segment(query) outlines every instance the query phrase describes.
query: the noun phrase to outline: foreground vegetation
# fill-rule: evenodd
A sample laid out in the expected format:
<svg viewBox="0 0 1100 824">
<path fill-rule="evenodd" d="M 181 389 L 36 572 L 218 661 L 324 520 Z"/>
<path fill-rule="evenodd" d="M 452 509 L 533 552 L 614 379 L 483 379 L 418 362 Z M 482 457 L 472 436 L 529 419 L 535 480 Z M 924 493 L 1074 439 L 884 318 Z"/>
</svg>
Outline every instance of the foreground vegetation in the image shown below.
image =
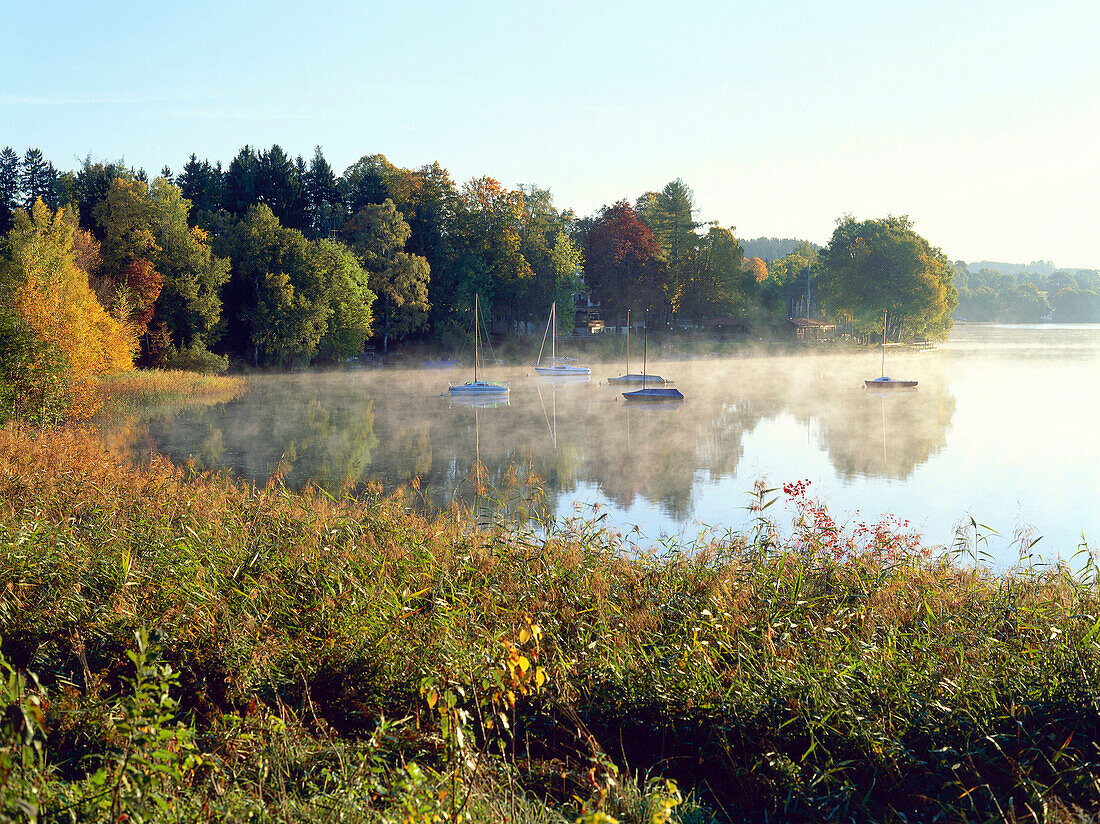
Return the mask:
<svg viewBox="0 0 1100 824">
<path fill-rule="evenodd" d="M 87 432 L 10 427 L 0 430 L 0 699 L 5 705 L 0 750 L 0 819 L 56 821 L 312 820 L 459 821 L 1084 820 L 1097 812 L 1100 787 L 1099 604 L 1096 568 L 991 573 L 931 556 L 901 524 L 838 526 L 802 483 L 757 493 L 758 527 L 749 534 L 658 557 L 630 555 L 596 523 L 558 524 L 540 538 L 514 528 L 477 529 L 464 511 L 426 519 L 377 494 L 354 499 L 245 486 L 159 461 L 138 468 L 111 456 Z M 795 527 L 781 538 L 768 520 L 778 496 L 795 508 Z M 515 476 L 515 500 L 537 500 L 537 479 Z"/>
</svg>

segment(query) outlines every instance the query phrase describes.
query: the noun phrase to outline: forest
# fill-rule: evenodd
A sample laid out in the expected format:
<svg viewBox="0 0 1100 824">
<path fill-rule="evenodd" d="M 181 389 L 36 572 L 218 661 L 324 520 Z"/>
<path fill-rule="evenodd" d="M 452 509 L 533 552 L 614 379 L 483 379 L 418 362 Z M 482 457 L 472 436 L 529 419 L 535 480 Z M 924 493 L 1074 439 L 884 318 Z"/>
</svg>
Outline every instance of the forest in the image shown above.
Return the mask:
<svg viewBox="0 0 1100 824">
<path fill-rule="evenodd" d="M 987 268 L 972 272 L 960 263 L 955 263 L 954 281 L 959 294 L 959 304 L 955 313 L 956 318 L 970 321 L 1033 322 L 1048 320 L 1067 323 L 1081 322 L 1100 323 L 1100 272 L 1093 270 L 1057 270 L 1047 273 L 1037 271 L 1003 272 Z"/>
<path fill-rule="evenodd" d="M 378 155 L 366 155 L 337 175 L 319 146 L 308 161 L 275 145 L 266 150 L 243 147 L 227 166 L 192 155 L 177 174 L 165 166 L 153 180 L 144 170 L 88 157 L 73 171 L 60 171 L 36 149 L 0 151 L 0 288 L 3 292 L 4 391 L 24 408 L 42 407 L 41 396 L 26 392 L 50 373 L 74 401 L 88 376 L 133 359 L 140 367 L 279 368 L 345 361 L 372 349 L 386 354 L 395 341 L 419 340 L 448 350 L 466 340 L 475 293 L 495 335 L 533 334 L 555 301 L 564 316 L 578 293 L 588 292 L 604 326 L 621 326 L 631 310 L 668 330 L 707 330 L 733 319 L 737 328 L 766 332 L 783 329 L 789 316 L 827 316 L 856 338 L 879 333 L 883 309 L 890 309 L 892 338 L 945 336 L 956 300 L 952 268 L 945 255 L 916 233 L 906 216 L 869 220 L 841 217 L 828 247 L 780 240 L 766 248 L 790 249 L 779 259 L 747 258 L 732 226 L 701 220 L 692 189 L 679 178 L 631 200 L 623 198 L 583 218 L 555 204 L 550 189 L 527 184 L 511 189 L 485 175 L 458 185 L 438 162 L 407 170 Z"/>
</svg>

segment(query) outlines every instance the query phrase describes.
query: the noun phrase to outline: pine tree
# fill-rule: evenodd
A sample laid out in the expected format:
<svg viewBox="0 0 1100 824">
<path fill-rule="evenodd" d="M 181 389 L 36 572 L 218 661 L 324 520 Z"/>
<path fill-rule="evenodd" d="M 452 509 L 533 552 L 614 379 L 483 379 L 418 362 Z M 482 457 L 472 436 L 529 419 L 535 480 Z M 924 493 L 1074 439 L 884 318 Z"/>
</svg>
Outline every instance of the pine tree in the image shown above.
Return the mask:
<svg viewBox="0 0 1100 824">
<path fill-rule="evenodd" d="M 13 210 L 19 206 L 20 184 L 20 160 L 18 154 L 10 147 L 5 147 L 0 154 L 0 236 L 6 235 L 12 226 Z"/>
<path fill-rule="evenodd" d="M 47 167 L 45 178 L 46 190 L 43 196 L 44 201 L 50 209 L 55 211 L 59 208 L 58 187 L 58 173 L 53 163 L 51 161 Z"/>
<path fill-rule="evenodd" d="M 311 230 L 314 237 L 329 237 L 337 227 L 337 221 L 342 219 L 343 206 L 334 172 L 324 156 L 321 147 L 317 146 L 304 180 Z"/>
<path fill-rule="evenodd" d="M 230 163 L 225 175 L 223 206 L 234 217 L 243 217 L 250 207 L 257 202 L 257 192 L 259 165 L 258 158 L 250 146 L 246 145 Z"/>
<path fill-rule="evenodd" d="M 190 225 L 210 229 L 212 215 L 223 205 L 222 174 L 220 164 L 214 167 L 206 160 L 199 162 L 193 153 L 177 178 L 176 182 L 186 199 L 191 201 L 192 207 L 189 218 Z"/>
<path fill-rule="evenodd" d="M 41 197 L 45 200 L 49 197 L 49 168 L 40 150 L 36 148 L 27 150 L 23 160 L 20 180 L 25 207 L 30 210 L 37 199 Z"/>
</svg>

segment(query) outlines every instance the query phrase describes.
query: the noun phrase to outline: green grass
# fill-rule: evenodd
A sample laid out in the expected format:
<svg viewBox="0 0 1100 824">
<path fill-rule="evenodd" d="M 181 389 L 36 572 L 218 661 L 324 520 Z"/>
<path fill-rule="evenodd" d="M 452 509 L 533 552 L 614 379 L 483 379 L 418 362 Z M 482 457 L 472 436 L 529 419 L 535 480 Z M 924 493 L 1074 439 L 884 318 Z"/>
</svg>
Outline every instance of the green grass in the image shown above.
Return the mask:
<svg viewBox="0 0 1100 824">
<path fill-rule="evenodd" d="M 562 525 L 540 540 L 515 528 L 477 531 L 462 510 L 425 518 L 380 495 L 338 501 L 320 493 L 290 494 L 277 483 L 258 489 L 154 461 L 140 469 L 113 457 L 84 432 L 0 429 L 0 650 L 11 667 L 39 679 L 11 687 L 6 720 L 0 780 L 9 814 L 16 799 L 35 801 L 44 820 L 194 820 L 198 811 L 211 820 L 566 821 L 602 813 L 623 821 L 708 820 L 1077 821 L 1095 814 L 1100 793 L 1098 682 L 1100 611 L 1095 567 L 992 573 L 939 559 L 890 526 L 841 535 L 814 504 L 787 538 L 776 539 L 764 489 L 756 501 L 760 529 L 660 557 L 626 557 L 598 522 Z"/>
</svg>

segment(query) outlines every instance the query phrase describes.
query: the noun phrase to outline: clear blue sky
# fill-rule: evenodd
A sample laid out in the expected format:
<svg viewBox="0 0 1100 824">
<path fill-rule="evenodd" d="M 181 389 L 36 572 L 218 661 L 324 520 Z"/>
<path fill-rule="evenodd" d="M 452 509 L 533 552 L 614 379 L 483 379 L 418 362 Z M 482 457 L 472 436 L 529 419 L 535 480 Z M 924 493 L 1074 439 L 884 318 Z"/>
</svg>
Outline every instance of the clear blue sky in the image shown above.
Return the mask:
<svg viewBox="0 0 1100 824">
<path fill-rule="evenodd" d="M 383 153 L 396 164 L 412 168 L 437 159 L 458 182 L 488 174 L 511 186 L 531 182 L 552 189 L 556 204 L 586 214 L 680 177 L 695 190 L 700 219 L 736 226 L 738 237 L 785 236 L 827 242 L 838 216 L 910 215 L 920 233 L 954 259 L 1053 260 L 1056 265 L 1100 268 L 1100 57 L 1100 4 L 1094 0 L 965 2 L 599 2 L 291 2 L 286 1 L 63 2 L 4 4 L 0 21 L 0 145 L 37 146 L 61 169 L 74 168 L 79 158 L 118 159 L 156 173 L 166 164 L 178 171 L 190 154 L 227 163 L 245 143 L 310 157 L 319 144 L 338 173 L 364 154 Z"/>
</svg>

